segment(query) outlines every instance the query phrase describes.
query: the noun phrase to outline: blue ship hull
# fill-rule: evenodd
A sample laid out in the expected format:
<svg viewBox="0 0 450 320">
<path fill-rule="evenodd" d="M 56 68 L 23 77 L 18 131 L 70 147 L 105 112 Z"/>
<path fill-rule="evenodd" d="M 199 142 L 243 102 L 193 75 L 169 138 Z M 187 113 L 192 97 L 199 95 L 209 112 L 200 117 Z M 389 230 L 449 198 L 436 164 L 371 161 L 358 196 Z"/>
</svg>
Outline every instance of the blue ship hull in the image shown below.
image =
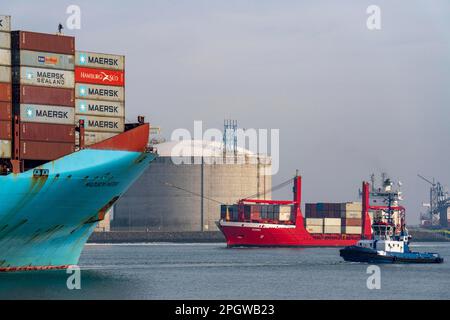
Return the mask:
<svg viewBox="0 0 450 320">
<path fill-rule="evenodd" d="M 383 255 L 379 253 L 375 249 L 363 248 L 356 246 L 350 246 L 340 250 L 340 256 L 346 261 L 354 262 L 375 263 L 442 263 L 443 259 L 438 254 L 432 253 L 406 252 L 402 253 L 389 252 L 385 252 Z"/>
<path fill-rule="evenodd" d="M 61 268 L 77 264 L 84 245 L 100 220 L 104 218 L 105 213 L 144 171 L 157 155 L 150 153 L 127 151 L 84 149 L 24 173 L 0 176 L 0 271 L 6 271 L 54 268 Z"/>
</svg>

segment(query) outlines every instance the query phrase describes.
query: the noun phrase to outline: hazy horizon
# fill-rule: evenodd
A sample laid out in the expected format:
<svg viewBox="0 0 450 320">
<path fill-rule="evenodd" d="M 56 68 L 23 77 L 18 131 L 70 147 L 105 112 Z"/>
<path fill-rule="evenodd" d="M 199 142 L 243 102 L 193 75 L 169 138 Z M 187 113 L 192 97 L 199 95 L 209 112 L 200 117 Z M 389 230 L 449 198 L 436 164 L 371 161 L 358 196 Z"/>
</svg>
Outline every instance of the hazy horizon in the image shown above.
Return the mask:
<svg viewBox="0 0 450 320">
<path fill-rule="evenodd" d="M 357 193 L 363 179 L 368 180 L 371 173 L 387 172 L 392 178 L 402 180 L 408 222 L 416 225 L 422 202 L 428 202 L 429 185 L 417 177 L 418 173 L 430 178 L 434 177 L 446 186 L 450 186 L 450 2 L 442 0 L 428 2 L 418 1 L 317 1 L 311 2 L 262 0 L 232 1 L 130 1 L 126 7 L 122 1 L 16 1 L 3 4 L 0 14 L 12 15 L 12 29 L 55 33 L 58 24 L 67 20 L 66 7 L 72 4 L 80 5 L 82 15 L 81 30 L 63 30 L 66 34 L 76 36 L 77 49 L 126 55 L 126 94 L 127 120 L 143 113 L 151 123 L 161 127 L 164 136 L 169 138 L 173 130 L 181 127 L 193 131 L 194 120 L 202 120 L 205 128 L 222 128 L 224 118 L 236 119 L 241 128 L 280 129 L 280 171 L 273 179 L 274 185 L 286 180 L 298 169 L 303 176 L 303 202 L 336 202 L 357 200 Z M 381 8 L 381 30 L 371 31 L 366 28 L 366 8 L 373 3 Z M 291 197 L 290 187 L 275 195 L 281 198 Z"/>
</svg>

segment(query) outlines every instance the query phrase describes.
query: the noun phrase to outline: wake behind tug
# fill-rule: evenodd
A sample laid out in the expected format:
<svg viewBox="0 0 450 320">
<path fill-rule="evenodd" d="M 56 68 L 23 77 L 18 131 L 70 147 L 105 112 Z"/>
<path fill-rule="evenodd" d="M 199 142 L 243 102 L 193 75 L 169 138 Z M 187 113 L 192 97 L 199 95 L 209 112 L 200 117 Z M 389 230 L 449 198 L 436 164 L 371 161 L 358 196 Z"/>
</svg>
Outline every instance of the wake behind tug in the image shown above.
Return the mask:
<svg viewBox="0 0 450 320">
<path fill-rule="evenodd" d="M 363 211 L 366 212 L 370 209 L 377 210 L 381 210 L 385 213 L 386 221 L 381 218 L 374 221 L 372 225 L 372 239 L 365 239 L 358 241 L 356 245 L 346 247 L 340 250 L 340 256 L 346 261 L 352 262 L 375 263 L 441 263 L 445 260 L 437 253 L 423 253 L 410 251 L 409 242 L 411 238 L 405 224 L 405 209 L 397 204 L 400 197 L 398 191 L 392 191 L 392 183 L 387 179 L 384 184 L 385 189 L 383 194 L 386 198 L 387 206 L 370 206 L 369 201 L 369 183 L 363 182 Z M 399 210 L 402 215 L 401 224 L 397 227 L 393 222 L 392 217 L 394 210 Z"/>
</svg>

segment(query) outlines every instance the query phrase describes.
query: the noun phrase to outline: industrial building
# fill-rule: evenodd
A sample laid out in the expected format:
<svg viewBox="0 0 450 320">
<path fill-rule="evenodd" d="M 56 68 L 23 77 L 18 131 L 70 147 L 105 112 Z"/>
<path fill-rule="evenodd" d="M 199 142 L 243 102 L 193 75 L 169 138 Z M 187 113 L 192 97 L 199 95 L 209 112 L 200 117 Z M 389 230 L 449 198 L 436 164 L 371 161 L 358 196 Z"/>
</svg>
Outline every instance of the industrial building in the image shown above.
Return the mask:
<svg viewBox="0 0 450 320">
<path fill-rule="evenodd" d="M 138 180 L 123 196 L 114 207 L 114 212 L 111 223 L 111 231 L 155 231 L 174 232 L 197 231 L 217 231 L 216 223 L 220 218 L 220 204 L 235 204 L 240 199 L 248 197 L 267 199 L 271 199 L 270 190 L 272 186 L 271 171 L 271 159 L 267 156 L 257 155 L 247 150 L 240 148 L 235 148 L 233 152 L 225 152 L 224 143 L 198 140 L 185 140 L 180 142 L 167 142 L 156 145 L 159 156 Z"/>
</svg>

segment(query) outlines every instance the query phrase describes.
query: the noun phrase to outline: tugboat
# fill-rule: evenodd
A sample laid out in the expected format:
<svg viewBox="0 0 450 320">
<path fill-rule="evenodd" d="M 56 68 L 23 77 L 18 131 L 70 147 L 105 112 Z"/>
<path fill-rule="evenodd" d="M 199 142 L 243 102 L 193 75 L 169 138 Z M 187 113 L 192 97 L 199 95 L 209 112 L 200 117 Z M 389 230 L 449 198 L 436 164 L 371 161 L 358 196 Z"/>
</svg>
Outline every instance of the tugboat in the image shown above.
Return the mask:
<svg viewBox="0 0 450 320">
<path fill-rule="evenodd" d="M 397 190 L 393 190 L 393 184 L 390 179 L 383 180 L 383 189 L 376 191 L 372 189 L 371 195 L 381 198 L 388 204 L 383 206 L 377 205 L 371 205 L 369 202 L 369 182 L 363 182 L 362 198 L 363 210 L 363 214 L 367 214 L 369 210 L 374 210 L 383 214 L 375 215 L 373 218 L 371 239 L 363 239 L 357 242 L 356 245 L 348 246 L 340 250 L 340 255 L 345 261 L 369 263 L 441 263 L 445 260 L 437 253 L 427 253 L 412 252 L 409 247 L 411 237 L 408 233 L 405 221 L 405 208 L 397 204 L 401 198 L 401 192 Z M 394 219 L 394 213 L 397 213 L 397 219 Z"/>
</svg>

